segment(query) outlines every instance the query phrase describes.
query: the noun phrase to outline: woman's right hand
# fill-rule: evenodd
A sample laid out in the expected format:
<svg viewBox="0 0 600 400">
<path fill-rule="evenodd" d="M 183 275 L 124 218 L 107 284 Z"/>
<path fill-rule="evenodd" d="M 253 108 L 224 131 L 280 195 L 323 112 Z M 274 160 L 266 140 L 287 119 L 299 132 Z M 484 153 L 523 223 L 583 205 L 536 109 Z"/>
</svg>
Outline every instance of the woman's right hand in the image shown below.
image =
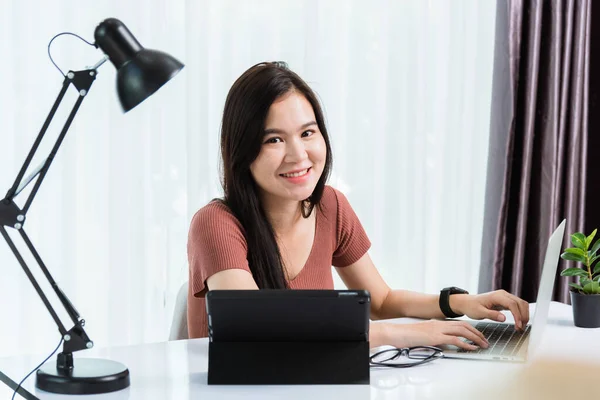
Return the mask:
<svg viewBox="0 0 600 400">
<path fill-rule="evenodd" d="M 428 321 L 409 324 L 375 323 L 373 327 L 380 325 L 372 332 L 381 337 L 373 338 L 377 345 L 389 345 L 400 348 L 419 346 L 428 346 L 453 345 L 466 350 L 475 350 L 479 347 L 483 348 L 487 348 L 489 344 L 481 332 L 467 322 L 461 321 L 448 321 L 432 320 Z M 464 338 L 474 343 L 474 345 L 461 339 Z"/>
</svg>

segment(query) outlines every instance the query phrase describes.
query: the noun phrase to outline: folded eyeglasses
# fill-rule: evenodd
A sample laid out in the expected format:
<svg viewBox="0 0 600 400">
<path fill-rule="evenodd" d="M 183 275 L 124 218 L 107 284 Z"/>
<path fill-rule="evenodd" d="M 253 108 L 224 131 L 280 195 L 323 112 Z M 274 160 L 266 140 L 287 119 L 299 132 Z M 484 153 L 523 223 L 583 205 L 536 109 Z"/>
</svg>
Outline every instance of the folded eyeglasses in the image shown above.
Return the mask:
<svg viewBox="0 0 600 400">
<path fill-rule="evenodd" d="M 426 363 L 443 357 L 443 352 L 440 348 L 429 346 L 415 346 L 417 347 L 403 348 L 390 348 L 379 351 L 370 356 L 370 365 L 374 366 L 400 368 L 410 367 Z"/>
</svg>

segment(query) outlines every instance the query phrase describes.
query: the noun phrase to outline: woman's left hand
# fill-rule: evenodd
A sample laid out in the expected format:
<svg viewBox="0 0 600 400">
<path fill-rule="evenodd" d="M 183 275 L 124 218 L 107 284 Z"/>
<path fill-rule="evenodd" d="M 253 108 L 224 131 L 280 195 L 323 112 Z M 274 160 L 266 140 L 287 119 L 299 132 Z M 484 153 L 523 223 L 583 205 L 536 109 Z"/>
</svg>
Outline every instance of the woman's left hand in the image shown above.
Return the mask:
<svg viewBox="0 0 600 400">
<path fill-rule="evenodd" d="M 523 330 L 529 319 L 529 306 L 527 302 L 503 290 L 496 291 L 475 295 L 466 295 L 458 294 L 450 296 L 450 308 L 457 313 L 464 314 L 470 318 L 475 319 L 481 319 L 486 318 L 503 323 L 507 318 L 499 311 L 504 310 L 510 310 L 514 318 L 516 326 L 518 330 Z"/>
</svg>

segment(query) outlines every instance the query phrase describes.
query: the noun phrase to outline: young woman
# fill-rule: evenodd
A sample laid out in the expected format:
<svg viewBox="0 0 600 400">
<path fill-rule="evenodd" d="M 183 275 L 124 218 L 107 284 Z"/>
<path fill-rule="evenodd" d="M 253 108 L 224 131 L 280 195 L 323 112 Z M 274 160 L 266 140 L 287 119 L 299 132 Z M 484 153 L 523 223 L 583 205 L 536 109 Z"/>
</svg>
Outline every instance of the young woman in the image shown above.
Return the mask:
<svg viewBox="0 0 600 400">
<path fill-rule="evenodd" d="M 226 100 L 222 122 L 221 141 L 224 199 L 212 201 L 196 213 L 191 223 L 188 241 L 189 280 L 188 315 L 189 337 L 207 337 L 207 325 L 204 296 L 208 290 L 284 288 L 301 289 L 333 289 L 332 264 L 348 289 L 367 289 L 371 295 L 371 319 L 376 320 L 403 317 L 419 317 L 429 321 L 412 324 L 371 323 L 370 343 L 373 347 L 385 344 L 398 347 L 451 344 L 467 349 L 488 346 L 485 338 L 468 323 L 437 320 L 453 314 L 464 314 L 475 319 L 488 318 L 503 322 L 505 318 L 499 310 L 511 310 L 519 329 L 529 321 L 528 303 L 502 290 L 478 295 L 446 293 L 445 314 L 441 309 L 440 296 L 390 289 L 379 274 L 368 254 L 370 242 L 361 224 L 344 195 L 326 184 L 332 163 L 332 153 L 322 111 L 316 96 L 304 81 L 282 63 L 258 63 L 245 72 L 232 86 Z"/>
</svg>

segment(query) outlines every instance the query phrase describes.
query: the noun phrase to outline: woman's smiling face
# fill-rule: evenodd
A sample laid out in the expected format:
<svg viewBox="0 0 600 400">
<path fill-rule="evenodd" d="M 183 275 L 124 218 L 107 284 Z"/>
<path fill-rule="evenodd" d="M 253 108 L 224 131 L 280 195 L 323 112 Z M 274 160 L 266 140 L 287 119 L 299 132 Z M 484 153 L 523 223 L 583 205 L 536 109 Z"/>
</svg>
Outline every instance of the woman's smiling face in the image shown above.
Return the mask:
<svg viewBox="0 0 600 400">
<path fill-rule="evenodd" d="M 299 92 L 294 90 L 276 100 L 270 107 L 265 123 L 265 129 L 261 147 L 259 154 L 250 166 L 251 173 L 260 190 L 264 200 L 288 200 L 301 201 L 310 197 L 314 190 L 324 169 L 327 153 L 325 141 L 319 129 L 312 106 L 308 100 Z"/>
</svg>

